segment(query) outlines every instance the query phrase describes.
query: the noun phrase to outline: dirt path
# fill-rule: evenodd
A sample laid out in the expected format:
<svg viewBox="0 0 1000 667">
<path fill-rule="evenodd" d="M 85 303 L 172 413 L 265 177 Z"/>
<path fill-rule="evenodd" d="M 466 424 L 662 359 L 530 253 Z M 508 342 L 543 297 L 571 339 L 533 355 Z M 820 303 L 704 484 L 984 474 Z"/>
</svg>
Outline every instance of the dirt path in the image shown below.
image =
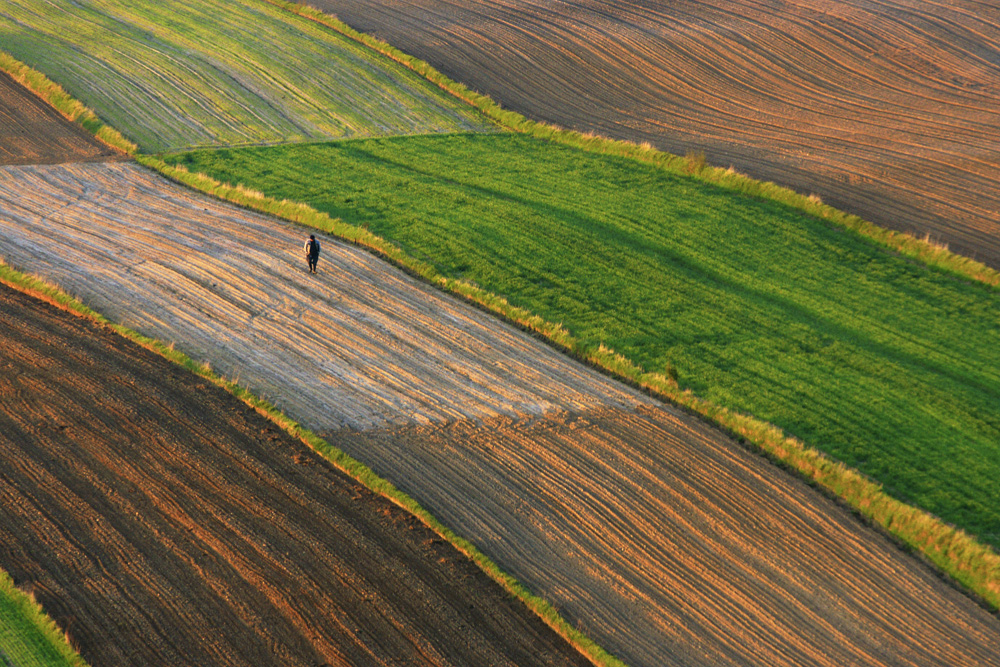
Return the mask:
<svg viewBox="0 0 1000 667">
<path fill-rule="evenodd" d="M 974 0 L 849 0 L 409 0 L 313 0 L 316 6 L 425 60 L 453 78 L 530 117 L 572 128 L 652 144 L 675 153 L 703 150 L 711 163 L 786 185 L 882 225 L 948 242 L 953 250 L 1000 267 L 1000 7 Z"/>
<path fill-rule="evenodd" d="M 1000 665 L 1000 623 L 828 500 L 733 445 L 698 421 L 675 413 L 559 355 L 540 343 L 434 291 L 354 249 L 327 241 L 317 277 L 305 273 L 301 230 L 193 194 L 128 164 L 0 168 L 0 255 L 71 289 L 113 319 L 176 344 L 275 400 L 286 411 L 388 477 L 537 592 L 554 601 L 567 618 L 635 667 L 672 665 Z"/>
<path fill-rule="evenodd" d="M 92 665 L 263 665 L 316 667 L 320 665 L 581 665 L 588 664 L 520 603 L 507 595 L 473 564 L 398 507 L 364 489 L 231 396 L 160 358 L 80 319 L 0 286 L 0 563 L 65 629 Z"/>
<path fill-rule="evenodd" d="M 76 124 L 70 122 L 4 72 L 0 72 L 0 165 L 29 164 L 52 164 L 70 162 L 110 161 L 123 158 L 123 156 L 97 140 Z"/>
</svg>

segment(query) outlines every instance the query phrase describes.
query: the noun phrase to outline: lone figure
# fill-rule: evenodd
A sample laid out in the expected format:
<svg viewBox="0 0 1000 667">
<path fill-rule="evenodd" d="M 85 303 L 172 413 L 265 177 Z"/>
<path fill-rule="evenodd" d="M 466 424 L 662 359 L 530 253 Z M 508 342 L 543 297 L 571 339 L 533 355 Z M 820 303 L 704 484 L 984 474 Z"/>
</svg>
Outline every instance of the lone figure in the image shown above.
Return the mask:
<svg viewBox="0 0 1000 667">
<path fill-rule="evenodd" d="M 304 246 L 304 248 L 310 272 L 313 273 L 317 273 L 316 268 L 320 251 L 320 244 L 314 235 L 310 235 Z"/>
</svg>

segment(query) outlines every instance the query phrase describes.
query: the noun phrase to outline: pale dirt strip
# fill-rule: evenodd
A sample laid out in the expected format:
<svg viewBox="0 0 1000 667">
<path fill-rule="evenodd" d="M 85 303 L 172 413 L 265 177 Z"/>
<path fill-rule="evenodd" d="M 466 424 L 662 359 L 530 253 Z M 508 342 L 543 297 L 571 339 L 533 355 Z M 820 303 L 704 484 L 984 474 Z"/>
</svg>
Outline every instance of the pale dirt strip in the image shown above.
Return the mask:
<svg viewBox="0 0 1000 667">
<path fill-rule="evenodd" d="M 114 321 L 161 340 L 172 342 L 197 360 L 208 360 L 219 374 L 236 379 L 313 429 L 355 428 L 543 413 L 554 408 L 581 410 L 606 404 L 633 405 L 649 400 L 568 359 L 538 341 L 420 283 L 361 250 L 325 238 L 317 276 L 308 274 L 302 250 L 307 231 L 197 194 L 131 163 L 0 168 L 0 256 L 16 267 L 50 279 Z"/>
<path fill-rule="evenodd" d="M 434 515 L 474 542 L 528 587 L 555 604 L 566 618 L 633 667 L 698 666 L 978 666 L 1000 665 L 1000 621 L 830 500 L 696 420 L 665 406 L 627 411 L 613 409 L 519 421 L 501 418 L 488 423 L 420 426 L 377 432 L 328 434 L 330 440 L 419 498 Z"/>
</svg>

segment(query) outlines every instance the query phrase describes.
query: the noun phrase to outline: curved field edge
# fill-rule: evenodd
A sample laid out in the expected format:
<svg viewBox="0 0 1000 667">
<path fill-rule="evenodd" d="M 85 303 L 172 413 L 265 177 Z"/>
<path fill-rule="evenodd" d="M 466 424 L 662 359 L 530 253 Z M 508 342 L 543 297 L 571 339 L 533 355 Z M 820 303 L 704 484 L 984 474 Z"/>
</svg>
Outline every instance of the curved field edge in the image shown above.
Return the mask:
<svg viewBox="0 0 1000 667">
<path fill-rule="evenodd" d="M 199 363 L 167 344 L 110 321 L 52 283 L 16 270 L 0 259 L 0 282 L 105 327 L 222 388 L 297 439 L 303 442 L 342 471 L 375 493 L 388 499 L 413 515 L 471 560 L 488 576 L 525 605 L 568 642 L 594 663 L 603 667 L 625 667 L 624 663 L 613 656 L 563 618 L 551 603 L 531 592 L 513 577 L 503 571 L 473 544 L 444 525 L 412 498 L 373 472 L 370 468 L 288 417 L 270 403 L 238 384 L 215 373 L 209 363 Z M 55 642 L 62 635 L 57 626 L 37 604 L 24 617 L 39 614 L 50 627 Z M 87 667 L 80 657 L 80 662 L 70 662 L 71 667 Z M 2 577 L 0 570 L 0 594 L 5 594 Z M 15 589 L 15 594 L 27 599 L 27 595 Z"/>
<path fill-rule="evenodd" d="M 0 662 L 24 667 L 62 665 L 73 667 L 88 667 L 88 663 L 73 648 L 65 634 L 32 596 L 17 587 L 6 571 L 0 570 L 0 629 L 3 629 L 4 641 L 0 641 Z M 15 643 L 19 645 L 13 655 L 6 653 L 4 649 L 13 652 Z"/>
<path fill-rule="evenodd" d="M 431 82 L 480 110 L 484 114 L 506 128 L 539 138 L 557 142 L 594 152 L 636 159 L 659 166 L 673 173 L 682 173 L 741 194 L 784 204 L 870 238 L 883 246 L 951 273 L 998 287 L 1000 283 L 1000 272 L 974 259 L 951 252 L 946 245 L 934 243 L 929 237 L 923 238 L 887 229 L 827 205 L 814 195 L 807 196 L 773 183 L 753 179 L 732 169 L 724 169 L 707 165 L 703 154 L 679 156 L 657 150 L 648 144 L 638 144 L 565 129 L 528 119 L 517 112 L 506 110 L 489 97 L 475 92 L 443 75 L 427 63 L 403 52 L 378 38 L 359 32 L 338 19 L 308 5 L 280 0 L 265 1 L 316 21 L 353 39 L 422 75 Z"/>
<path fill-rule="evenodd" d="M 948 524 L 933 515 L 887 495 L 880 485 L 861 473 L 786 435 L 780 428 L 756 418 L 727 409 L 680 388 L 676 380 L 663 374 L 647 372 L 633 361 L 602 345 L 595 348 L 585 345 L 566 330 L 471 283 L 440 275 L 433 267 L 406 254 L 401 248 L 365 229 L 337 220 L 302 203 L 277 200 L 239 185 L 223 184 L 207 175 L 192 173 L 151 156 L 138 156 L 138 161 L 175 181 L 230 202 L 322 230 L 364 248 L 428 283 L 454 294 L 526 330 L 536 334 L 566 353 L 661 399 L 674 403 L 718 426 L 742 442 L 749 442 L 776 462 L 850 505 L 856 512 L 932 562 L 940 570 L 985 601 L 993 610 L 1000 610 L 1000 555 L 962 530 Z"/>
<path fill-rule="evenodd" d="M 115 129 L 101 121 L 95 112 L 71 96 L 60 86 L 41 73 L 0 50 L 0 70 L 9 74 L 18 82 L 54 108 L 67 119 L 77 123 L 101 142 L 127 155 L 134 155 L 138 149 L 137 145 L 128 140 Z"/>
</svg>

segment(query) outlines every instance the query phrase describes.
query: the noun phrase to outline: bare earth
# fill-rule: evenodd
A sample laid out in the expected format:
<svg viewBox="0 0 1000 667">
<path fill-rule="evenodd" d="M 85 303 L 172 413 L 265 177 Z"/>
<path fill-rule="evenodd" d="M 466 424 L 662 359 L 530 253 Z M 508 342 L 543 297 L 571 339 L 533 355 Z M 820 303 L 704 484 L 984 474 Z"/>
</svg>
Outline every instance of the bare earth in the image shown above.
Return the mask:
<svg viewBox="0 0 1000 667">
<path fill-rule="evenodd" d="M 109 161 L 124 158 L 121 154 L 97 140 L 78 125 L 67 120 L 52 108 L 18 83 L 6 73 L 0 71 L 0 165 L 27 164 L 51 164 L 69 162 Z"/>
<path fill-rule="evenodd" d="M 225 392 L 108 331 L 0 285 L 0 564 L 20 586 L 32 591 L 93 665 L 301 666 L 338 665 L 584 665 L 588 663 L 521 603 L 508 595 L 471 562 L 404 511 L 341 474 L 314 453 Z"/>
<path fill-rule="evenodd" d="M 535 591 L 556 603 L 562 614 L 631 665 L 1000 665 L 1000 622 L 830 501 L 695 420 L 649 400 L 559 355 L 541 343 L 419 283 L 356 249 L 325 239 L 319 275 L 308 275 L 301 254 L 303 231 L 193 193 L 131 164 L 0 168 L 0 253 L 8 262 L 56 281 L 113 319 L 169 342 L 273 399 L 287 412 L 396 483 Z"/>
<path fill-rule="evenodd" d="M 783 184 L 884 226 L 949 243 L 951 249 L 1000 268 L 1000 4 L 968 0 L 313 0 L 312 4 L 427 61 L 451 77 L 532 118 L 576 129 L 651 144 L 672 152 L 704 151 L 710 163 Z"/>
<path fill-rule="evenodd" d="M 581 414 L 562 413 L 532 420 L 495 419 L 481 425 L 466 423 L 414 427 L 345 437 L 333 432 L 328 438 L 414 494 L 441 520 L 473 539 L 503 567 L 552 602 L 605 648 L 633 666 L 753 666 L 1000 665 L 1000 622 L 835 503 L 696 420 L 664 406 L 628 411 L 608 408 Z"/>
</svg>

